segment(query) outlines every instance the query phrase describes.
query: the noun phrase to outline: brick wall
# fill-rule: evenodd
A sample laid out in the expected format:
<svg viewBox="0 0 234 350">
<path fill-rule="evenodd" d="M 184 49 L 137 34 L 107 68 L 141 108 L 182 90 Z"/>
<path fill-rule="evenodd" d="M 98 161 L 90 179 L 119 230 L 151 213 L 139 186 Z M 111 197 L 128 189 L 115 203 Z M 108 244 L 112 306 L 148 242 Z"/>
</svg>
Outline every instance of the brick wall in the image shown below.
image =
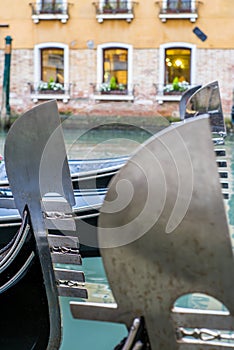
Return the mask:
<svg viewBox="0 0 234 350">
<path fill-rule="evenodd" d="M 159 49 L 141 49 L 133 51 L 133 80 L 135 97 L 134 102 L 95 102 L 93 98 L 93 93 L 92 84 L 96 84 L 96 50 L 76 50 L 70 49 L 69 75 L 71 84 L 71 100 L 66 104 L 58 102 L 60 110 L 64 112 L 69 111 L 73 113 L 95 114 L 138 115 L 151 115 L 178 116 L 178 103 L 174 102 L 170 102 L 160 105 L 155 101 L 156 91 L 154 84 L 158 84 L 159 66 Z M 218 79 L 220 87 L 223 109 L 225 116 L 230 117 L 230 113 L 232 104 L 232 93 L 234 86 L 234 50 L 219 50 L 197 49 L 196 68 L 196 84 L 205 84 Z M 30 89 L 28 83 L 33 81 L 34 68 L 33 65 L 33 50 L 13 50 L 11 60 L 10 102 L 11 108 L 14 113 L 21 113 L 35 105 L 30 98 Z M 4 58 L 4 51 L 0 51 L 0 80 L 3 81 Z M 0 102 L 2 94 L 2 82 L 0 85 Z"/>
</svg>

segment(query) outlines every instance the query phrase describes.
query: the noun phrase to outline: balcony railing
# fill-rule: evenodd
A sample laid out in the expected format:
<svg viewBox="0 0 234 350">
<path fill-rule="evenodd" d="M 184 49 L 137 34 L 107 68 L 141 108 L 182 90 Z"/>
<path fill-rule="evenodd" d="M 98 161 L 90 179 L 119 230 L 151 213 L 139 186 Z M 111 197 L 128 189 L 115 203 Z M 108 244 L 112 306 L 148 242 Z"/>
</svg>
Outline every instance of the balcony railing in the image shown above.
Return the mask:
<svg viewBox="0 0 234 350">
<path fill-rule="evenodd" d="M 104 19 L 124 19 L 129 22 L 134 18 L 134 12 L 133 12 L 136 2 L 130 1 L 109 1 L 105 3 L 104 3 L 100 1 L 92 3 L 95 7 L 96 13 L 96 17 L 99 23 L 103 22 Z"/>
<path fill-rule="evenodd" d="M 62 23 L 66 23 L 69 17 L 69 6 L 72 4 L 62 2 L 50 3 L 44 3 L 40 2 L 42 3 L 30 3 L 29 5 L 31 6 L 32 10 L 32 18 L 36 24 L 37 22 L 38 24 L 39 20 L 51 20 L 56 19 L 61 20 Z"/>
<path fill-rule="evenodd" d="M 159 18 L 164 22 L 168 19 L 190 19 L 191 22 L 195 22 L 198 16 L 198 5 L 202 2 L 192 0 L 188 1 L 178 0 L 175 0 L 171 1 L 157 1 L 156 4 L 159 5 L 160 9 L 159 14 Z"/>
</svg>

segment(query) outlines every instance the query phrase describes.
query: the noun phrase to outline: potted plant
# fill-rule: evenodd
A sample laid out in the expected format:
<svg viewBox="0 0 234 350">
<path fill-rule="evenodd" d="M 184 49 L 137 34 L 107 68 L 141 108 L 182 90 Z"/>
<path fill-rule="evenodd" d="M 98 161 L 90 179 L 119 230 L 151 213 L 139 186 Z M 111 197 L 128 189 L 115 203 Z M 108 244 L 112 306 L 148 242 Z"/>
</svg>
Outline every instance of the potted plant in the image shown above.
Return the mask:
<svg viewBox="0 0 234 350">
<path fill-rule="evenodd" d="M 112 76 L 109 83 L 107 82 L 102 83 L 98 91 L 102 93 L 100 94 L 119 94 L 123 95 L 127 93 L 126 86 L 123 84 L 117 84 L 117 81 L 115 77 L 113 76 Z"/>
<path fill-rule="evenodd" d="M 117 90 L 117 82 L 115 77 L 113 75 L 110 80 L 110 89 L 113 90 Z"/>
<path fill-rule="evenodd" d="M 178 77 L 175 77 L 173 80 L 172 84 L 167 84 L 164 88 L 163 93 L 164 91 L 164 95 L 180 95 L 189 88 L 189 83 L 185 81 L 180 82 Z"/>
<path fill-rule="evenodd" d="M 38 90 L 43 93 L 64 93 L 64 88 L 63 84 L 59 83 L 56 83 L 53 78 L 50 78 L 48 82 L 41 81 L 39 85 Z"/>
</svg>

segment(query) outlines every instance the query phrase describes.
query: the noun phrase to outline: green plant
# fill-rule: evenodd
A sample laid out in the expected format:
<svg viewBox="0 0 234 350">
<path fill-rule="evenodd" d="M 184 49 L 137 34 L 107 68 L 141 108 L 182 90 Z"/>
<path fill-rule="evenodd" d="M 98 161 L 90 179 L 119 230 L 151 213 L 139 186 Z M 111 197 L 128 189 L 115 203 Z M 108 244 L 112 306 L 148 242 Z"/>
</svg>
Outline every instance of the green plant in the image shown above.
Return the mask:
<svg viewBox="0 0 234 350">
<path fill-rule="evenodd" d="M 181 92 L 181 93 L 185 91 L 189 88 L 189 83 L 185 81 L 181 82 L 179 80 L 176 76 L 171 84 L 167 84 L 163 89 L 164 93 L 172 93 L 170 94 Z"/>
<path fill-rule="evenodd" d="M 179 82 L 179 78 L 177 77 L 176 76 L 173 80 L 172 84 L 174 92 L 175 91 L 179 91 L 180 89 Z"/>
<path fill-rule="evenodd" d="M 116 79 L 113 75 L 110 80 L 110 89 L 112 90 L 116 90 L 117 88 L 117 84 Z"/>
<path fill-rule="evenodd" d="M 59 83 L 56 83 L 52 77 L 51 77 L 48 82 L 45 82 L 41 81 L 38 87 L 38 90 L 41 91 L 46 90 L 59 91 L 64 90 L 64 88 L 63 84 Z"/>
</svg>

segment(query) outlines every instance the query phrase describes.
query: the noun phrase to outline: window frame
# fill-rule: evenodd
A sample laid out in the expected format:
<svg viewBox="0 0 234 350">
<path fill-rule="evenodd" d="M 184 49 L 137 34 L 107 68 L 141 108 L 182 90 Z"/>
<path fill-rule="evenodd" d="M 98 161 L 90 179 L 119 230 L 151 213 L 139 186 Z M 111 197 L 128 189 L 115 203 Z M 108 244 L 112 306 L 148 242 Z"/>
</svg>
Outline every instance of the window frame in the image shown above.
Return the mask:
<svg viewBox="0 0 234 350">
<path fill-rule="evenodd" d="M 159 16 L 162 22 L 166 22 L 169 19 L 190 19 L 191 22 L 195 22 L 198 17 L 198 15 L 196 5 L 196 0 L 191 0 L 191 10 L 187 12 L 170 13 L 170 11 L 168 11 L 167 0 L 162 0 L 162 5 L 161 10 Z"/>
<path fill-rule="evenodd" d="M 43 0 L 36 0 L 35 6 L 35 10 L 33 12 L 32 17 L 33 21 L 35 24 L 39 23 L 40 20 L 59 20 L 63 23 L 66 23 L 69 18 L 68 9 L 68 1 L 66 0 L 60 0 L 60 1 L 63 6 L 63 13 L 45 13 L 41 12 Z M 51 0 L 51 4 L 52 3 L 56 2 L 56 0 Z"/>
<path fill-rule="evenodd" d="M 163 90 L 165 85 L 164 83 L 165 79 L 165 72 L 166 74 L 165 66 L 166 50 L 168 49 L 179 48 L 190 49 L 191 51 L 190 75 L 190 86 L 194 86 L 195 85 L 196 73 L 196 45 L 184 42 L 172 42 L 160 45 L 159 52 L 159 79 L 157 92 L 156 99 L 158 103 L 162 103 L 165 101 L 178 101 L 181 99 L 181 95 L 173 95 L 169 96 L 164 94 Z"/>
<path fill-rule="evenodd" d="M 98 23 L 102 23 L 105 19 L 111 20 L 109 19 L 120 19 L 118 20 L 124 19 L 128 22 L 130 23 L 134 17 L 133 10 L 134 3 L 130 0 L 125 0 L 127 3 L 127 12 L 122 13 L 118 12 L 111 11 L 110 13 L 105 13 L 103 10 L 103 9 L 105 5 L 105 0 L 99 0 L 98 4 L 96 8 L 96 18 L 98 22 Z M 110 0 L 110 2 L 112 1 L 114 0 Z"/>
<path fill-rule="evenodd" d="M 69 97 L 70 99 L 69 90 L 69 85 L 70 87 L 69 78 L 69 49 L 68 45 L 62 43 L 54 42 L 48 42 L 44 43 L 38 44 L 34 46 L 34 89 L 34 93 L 31 94 L 31 97 L 36 103 L 38 99 L 52 99 L 50 98 L 62 99 L 64 103 L 68 102 Z M 63 94 L 59 94 L 53 93 L 47 96 L 44 94 L 39 92 L 38 89 L 38 85 L 41 80 L 42 72 L 41 73 L 42 68 L 41 55 L 43 49 L 52 49 L 63 49 L 64 55 L 64 92 Z"/>
<path fill-rule="evenodd" d="M 97 81 L 96 79 L 97 90 L 100 90 L 100 87 L 103 82 L 103 75 L 104 73 L 103 68 L 103 64 L 104 50 L 107 49 L 111 49 L 115 48 L 126 49 L 127 51 L 127 89 L 128 93 L 125 95 L 113 95 L 109 96 L 108 94 L 102 94 L 104 95 L 96 94 L 95 93 L 94 98 L 98 100 L 102 99 L 103 100 L 108 100 L 112 99 L 119 100 L 133 100 L 133 49 L 132 45 L 116 42 L 111 42 L 109 43 L 101 44 L 97 46 Z"/>
</svg>

